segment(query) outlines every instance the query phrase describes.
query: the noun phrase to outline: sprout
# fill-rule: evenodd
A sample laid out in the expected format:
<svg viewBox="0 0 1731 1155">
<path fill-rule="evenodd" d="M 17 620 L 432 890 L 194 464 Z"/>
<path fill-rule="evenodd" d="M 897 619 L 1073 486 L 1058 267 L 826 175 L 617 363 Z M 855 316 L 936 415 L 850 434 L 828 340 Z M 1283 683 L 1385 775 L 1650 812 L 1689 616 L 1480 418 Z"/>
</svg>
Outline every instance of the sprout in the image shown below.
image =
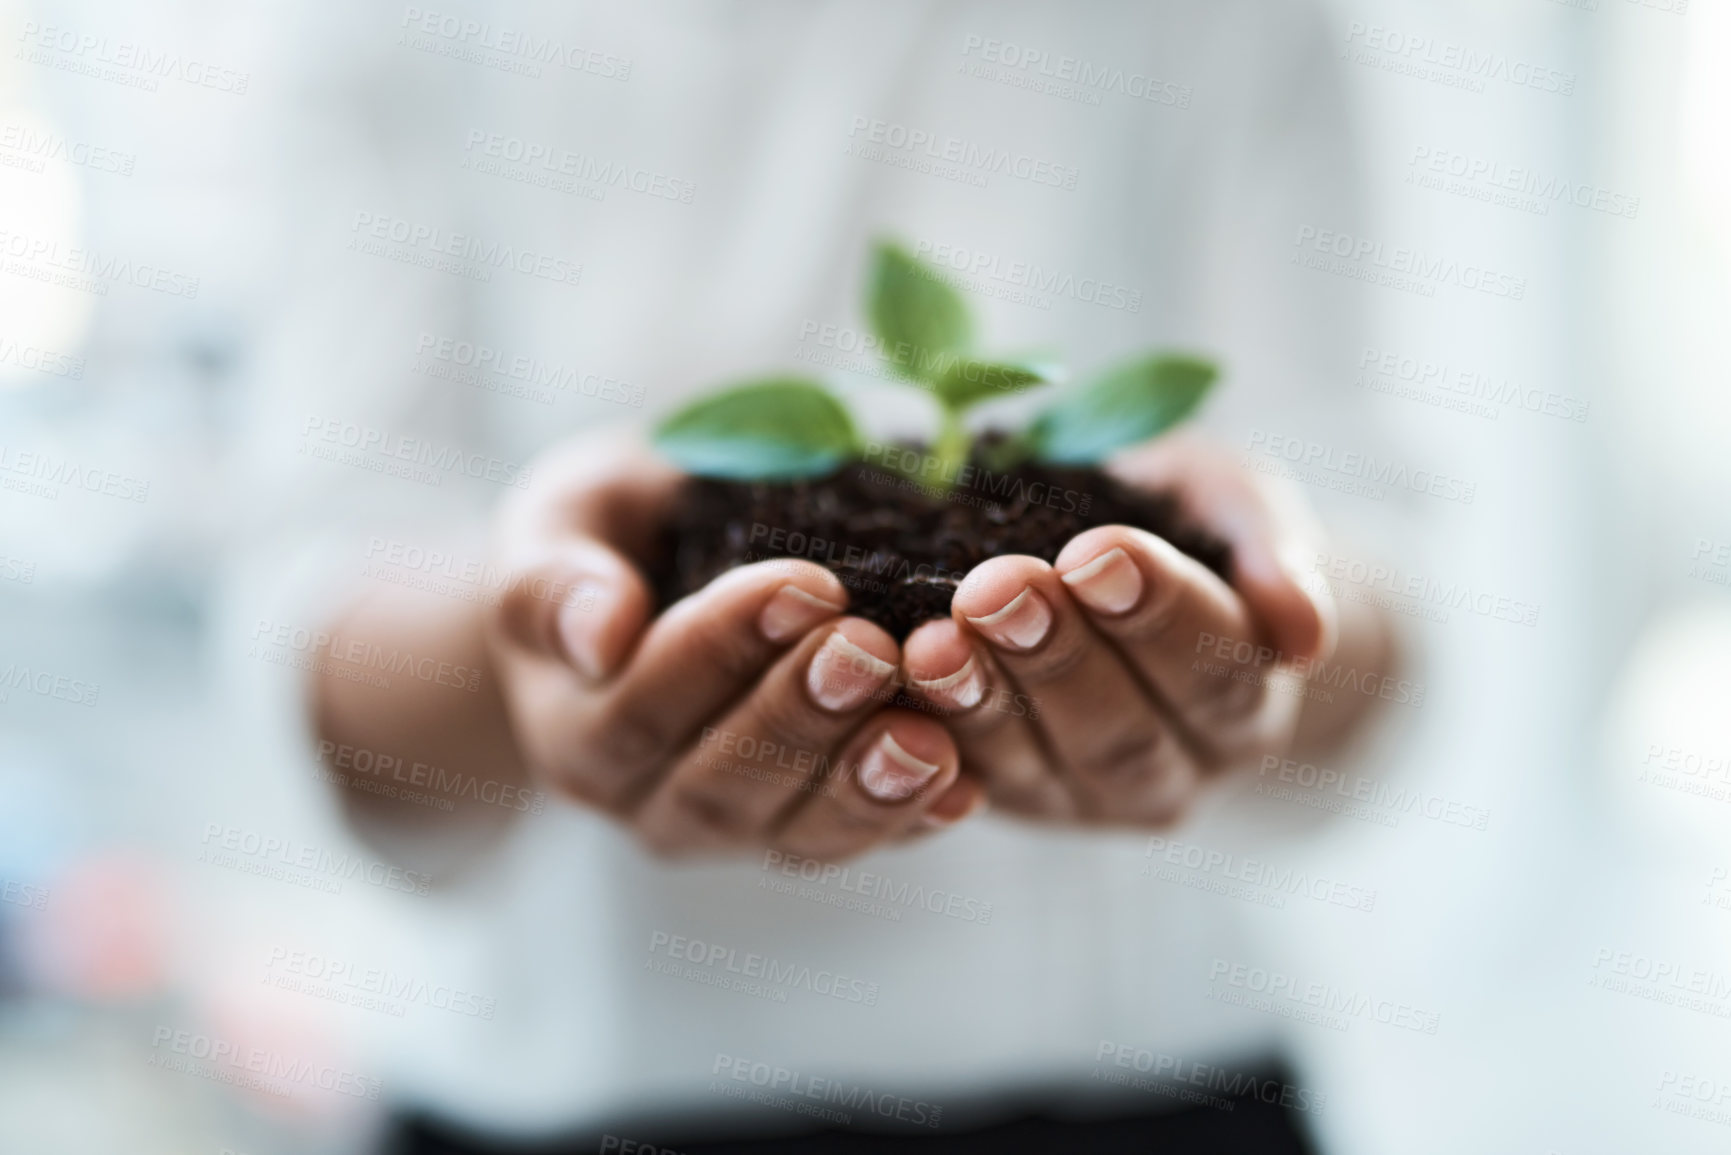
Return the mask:
<svg viewBox="0 0 1731 1155">
<path fill-rule="evenodd" d="M 981 401 L 1051 383 L 1054 373 L 1034 363 L 982 357 L 974 351 L 971 320 L 965 302 L 933 269 L 891 241 L 875 245 L 865 305 L 888 368 L 898 376 L 930 392 L 940 408 L 940 424 L 931 445 L 937 476 L 948 486 L 971 457 L 974 442 L 963 421 L 968 410 Z M 654 441 L 662 454 L 690 474 L 739 480 L 788 480 L 825 475 L 860 456 L 864 444 L 844 405 L 816 381 L 790 377 L 743 383 L 699 399 L 660 423 Z M 1120 448 L 1155 436 L 1193 413 L 1219 374 L 1212 362 L 1184 355 L 1144 354 L 1112 367 L 1078 390 L 1067 390 L 1022 432 L 1010 436 L 999 448 L 995 465 L 1002 469 L 1025 457 L 1062 465 L 1095 465 Z"/>
</svg>

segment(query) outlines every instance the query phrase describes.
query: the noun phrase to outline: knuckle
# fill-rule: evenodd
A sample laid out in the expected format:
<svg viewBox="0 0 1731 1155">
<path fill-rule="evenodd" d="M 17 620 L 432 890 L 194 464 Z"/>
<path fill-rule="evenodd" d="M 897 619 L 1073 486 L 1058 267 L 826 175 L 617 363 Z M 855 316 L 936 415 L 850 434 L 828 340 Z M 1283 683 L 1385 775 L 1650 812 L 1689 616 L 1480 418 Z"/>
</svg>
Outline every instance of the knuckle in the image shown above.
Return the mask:
<svg viewBox="0 0 1731 1155">
<path fill-rule="evenodd" d="M 505 634 L 521 645 L 533 647 L 547 647 L 553 643 L 549 632 L 551 614 L 545 600 L 535 597 L 531 591 L 537 587 L 542 575 L 536 568 L 512 570 L 508 575 L 506 588 L 500 599 L 495 612 Z"/>
<path fill-rule="evenodd" d="M 1005 706 L 1003 699 L 1010 697 L 1001 682 L 994 681 L 989 683 L 979 702 L 966 710 L 948 712 L 941 715 L 945 724 L 957 736 L 972 741 L 980 741 L 1012 724 L 1020 717 Z M 917 698 L 921 702 L 927 699 Z"/>
<path fill-rule="evenodd" d="M 1026 666 L 1021 676 L 1042 681 L 1056 681 L 1071 673 L 1094 653 L 1095 642 L 1088 632 L 1080 628 L 1058 629 L 1047 647 L 1024 659 Z"/>
<path fill-rule="evenodd" d="M 706 616 L 693 618 L 687 625 L 686 644 L 694 665 L 713 671 L 732 682 L 749 681 L 757 676 L 763 663 L 765 651 L 755 640 L 755 635 L 743 624 Z"/>
<path fill-rule="evenodd" d="M 753 816 L 737 805 L 708 789 L 688 788 L 678 792 L 673 800 L 675 810 L 683 822 L 696 829 L 704 840 L 731 842 L 743 840 L 755 831 L 757 824 Z"/>
<path fill-rule="evenodd" d="M 1214 678 L 1199 688 L 1194 704 L 1205 722 L 1218 725 L 1238 722 L 1258 712 L 1265 699 L 1266 691 L 1260 679 L 1249 677 Z"/>
<path fill-rule="evenodd" d="M 1193 764 L 1175 758 L 1168 760 L 1150 787 L 1144 791 L 1139 799 L 1138 810 L 1142 824 L 1160 828 L 1174 826 L 1183 821 L 1199 796 L 1201 778 Z"/>
<path fill-rule="evenodd" d="M 660 714 L 631 703 L 618 703 L 595 721 L 590 734 L 590 745 L 600 763 L 614 774 L 629 774 L 657 764 L 667 756 L 677 738 Z"/>
<path fill-rule="evenodd" d="M 964 745 L 961 751 L 962 773 L 986 784 L 990 795 L 995 801 L 999 794 L 1028 795 L 1061 788 L 1045 758 L 1030 742 L 1012 742 L 983 745 Z"/>
<path fill-rule="evenodd" d="M 814 759 L 826 753 L 829 744 L 825 720 L 818 716 L 814 708 L 805 705 L 796 688 L 787 687 L 778 691 L 766 690 L 759 692 L 752 706 L 752 725 L 742 728 L 760 737 L 760 741 L 782 746 L 795 756 L 808 755 Z"/>
<path fill-rule="evenodd" d="M 1080 812 L 1073 794 L 1054 780 L 1003 784 L 992 787 L 988 792 L 989 803 L 995 808 L 1026 817 L 1050 820 L 1067 820 L 1079 817 Z"/>
<path fill-rule="evenodd" d="M 1164 587 L 1157 590 L 1135 624 L 1134 631 L 1137 637 L 1144 641 L 1172 641 L 1186 619 L 1186 600 L 1183 588 L 1176 583 L 1156 583 Z"/>
<path fill-rule="evenodd" d="M 1078 774 L 1100 785 L 1117 790 L 1130 790 L 1146 785 L 1158 775 L 1164 762 L 1167 743 L 1164 733 L 1156 728 L 1128 733 L 1112 743 L 1088 751 L 1078 758 L 1074 767 Z"/>
<path fill-rule="evenodd" d="M 881 836 L 889 826 L 900 820 L 900 812 L 896 807 L 909 801 L 883 803 L 870 799 L 856 783 L 846 795 L 826 810 L 825 821 L 827 825 L 852 838 Z"/>
</svg>

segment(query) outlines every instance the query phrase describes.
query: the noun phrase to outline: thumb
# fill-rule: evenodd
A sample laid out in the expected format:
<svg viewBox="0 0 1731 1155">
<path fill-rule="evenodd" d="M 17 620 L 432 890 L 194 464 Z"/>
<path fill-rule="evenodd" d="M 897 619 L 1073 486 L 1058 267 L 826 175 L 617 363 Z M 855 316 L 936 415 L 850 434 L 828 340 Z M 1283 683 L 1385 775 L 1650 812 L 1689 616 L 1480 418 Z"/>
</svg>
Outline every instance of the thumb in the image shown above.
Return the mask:
<svg viewBox="0 0 1731 1155">
<path fill-rule="evenodd" d="M 1308 503 L 1290 482 L 1250 473 L 1217 448 L 1193 434 L 1180 433 L 1139 448 L 1114 462 L 1114 472 L 1139 487 L 1171 491 L 1201 528 L 1223 539 L 1231 549 L 1231 586 L 1242 596 L 1273 647 L 1299 659 L 1324 660 L 1333 653 L 1339 633 L 1337 606 L 1325 583 L 1306 581 L 1307 567 L 1326 537 Z"/>
<path fill-rule="evenodd" d="M 567 663 L 589 682 L 602 682 L 618 668 L 653 612 L 654 599 L 644 578 L 624 556 L 599 541 L 583 537 L 544 544 L 509 571 L 498 617 L 506 636 L 525 650 Z"/>
<path fill-rule="evenodd" d="M 566 663 L 589 682 L 607 679 L 628 655 L 655 609 L 655 598 L 633 558 L 649 556 L 682 477 L 646 452 L 635 438 L 614 435 L 573 438 L 536 459 L 533 484 L 506 504 L 499 520 L 499 551 L 509 576 L 498 614 L 504 634 L 525 650 Z"/>
<path fill-rule="evenodd" d="M 1250 526 L 1239 532 L 1223 531 L 1233 551 L 1232 583 L 1268 632 L 1275 648 L 1295 657 L 1313 660 L 1325 659 L 1333 653 L 1339 634 L 1338 610 L 1327 585 L 1305 580 L 1306 561 L 1314 555 L 1317 538 L 1292 532 L 1276 517 L 1259 528 Z"/>
</svg>

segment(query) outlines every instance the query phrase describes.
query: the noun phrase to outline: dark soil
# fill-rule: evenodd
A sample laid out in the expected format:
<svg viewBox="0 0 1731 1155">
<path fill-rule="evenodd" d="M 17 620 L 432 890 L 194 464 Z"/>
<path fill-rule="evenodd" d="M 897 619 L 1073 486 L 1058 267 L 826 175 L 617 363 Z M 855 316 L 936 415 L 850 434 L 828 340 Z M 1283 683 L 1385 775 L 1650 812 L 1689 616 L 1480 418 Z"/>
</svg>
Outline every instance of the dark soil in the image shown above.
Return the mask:
<svg viewBox="0 0 1731 1155">
<path fill-rule="evenodd" d="M 1049 562 L 1080 532 L 1098 525 L 1127 524 L 1156 533 L 1224 578 L 1229 576 L 1230 552 L 1225 543 L 1182 521 L 1173 497 L 1136 491 L 1095 469 L 1022 464 L 1000 472 L 983 469 L 978 459 L 947 492 L 920 484 L 877 464 L 854 463 L 825 478 L 792 482 L 736 482 L 693 477 L 676 505 L 652 576 L 663 607 L 700 588 L 721 573 L 739 565 L 783 557 L 801 557 L 832 569 L 850 592 L 850 612 L 874 621 L 900 640 L 928 618 L 948 618 L 954 589 L 974 566 L 989 558 L 1009 554 L 1033 555 Z"/>
</svg>

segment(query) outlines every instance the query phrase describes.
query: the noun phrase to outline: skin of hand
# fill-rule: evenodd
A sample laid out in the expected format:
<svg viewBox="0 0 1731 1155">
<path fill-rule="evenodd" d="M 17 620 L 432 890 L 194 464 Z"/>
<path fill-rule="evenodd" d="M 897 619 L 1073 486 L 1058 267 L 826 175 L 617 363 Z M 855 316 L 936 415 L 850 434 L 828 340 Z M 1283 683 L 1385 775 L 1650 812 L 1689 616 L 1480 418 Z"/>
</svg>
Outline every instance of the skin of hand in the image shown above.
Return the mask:
<svg viewBox="0 0 1731 1155">
<path fill-rule="evenodd" d="M 1156 536 L 1118 525 L 1090 529 L 1067 544 L 1053 566 L 1028 556 L 995 557 L 970 573 L 956 593 L 952 620 L 925 623 L 900 647 L 874 624 L 844 615 L 848 593 L 833 573 L 811 562 L 785 558 L 739 567 L 659 614 L 640 567 L 676 493 L 680 476 L 631 439 L 575 439 L 539 459 L 533 484 L 504 503 L 496 520 L 495 558 L 509 577 L 496 607 L 399 590 L 356 601 L 329 629 L 380 649 L 429 653 L 484 673 L 478 694 L 402 679 L 384 688 L 347 676 L 336 653 L 313 676 L 313 708 L 323 745 L 368 750 L 572 799 L 616 817 L 660 856 L 754 852 L 767 847 L 831 861 L 958 823 L 986 799 L 999 810 L 1038 819 L 1151 827 L 1175 822 L 1209 776 L 1260 756 L 1318 745 L 1349 730 L 1373 698 L 1343 693 L 1335 703 L 1304 699 L 1303 670 L 1324 659 L 1385 672 L 1390 640 L 1379 613 L 1306 590 L 1297 576 L 1321 537 L 1302 502 L 1265 486 L 1208 443 L 1180 434 L 1134 450 L 1112 465 L 1131 484 L 1177 493 L 1187 514 L 1233 547 L 1230 585 Z M 349 811 L 388 843 L 429 821 L 426 809 L 345 788 Z M 899 684 L 936 713 L 886 707 Z M 506 816 L 498 807 L 469 807 L 484 831 Z"/>
<path fill-rule="evenodd" d="M 833 860 L 962 819 L 983 797 L 979 784 L 959 776 L 959 754 L 943 722 L 913 710 L 889 708 L 901 661 L 900 647 L 883 629 L 845 614 L 847 591 L 833 573 L 809 561 L 771 560 L 734 569 L 653 617 L 654 601 L 639 564 L 676 491 L 679 475 L 637 446 L 582 441 L 555 452 L 537 470 L 536 481 L 500 512 L 496 554 L 512 577 L 507 595 L 485 623 L 486 643 L 522 762 L 535 783 L 612 815 L 637 833 L 652 852 L 672 857 L 778 848 L 801 856 Z"/>
<path fill-rule="evenodd" d="M 1232 546 L 1231 583 L 1149 532 L 1122 526 L 1094 527 L 1069 542 L 1052 565 L 1028 556 L 998 556 L 974 568 L 956 591 L 951 620 L 924 623 L 905 642 L 904 673 L 910 692 L 943 709 L 961 748 L 964 774 L 984 782 L 991 805 L 1026 817 L 1070 822 L 1157 827 L 1178 821 L 1208 778 L 1267 756 L 1325 744 L 1355 724 L 1374 697 L 1342 691 L 1307 696 L 1307 680 L 1332 665 L 1384 676 L 1392 659 L 1390 634 L 1378 613 L 1352 606 L 1344 615 L 1322 583 L 1303 584 L 1302 573 L 1324 541 L 1313 516 L 1293 490 L 1271 487 L 1200 438 L 1181 433 L 1138 447 L 1111 463 L 1110 471 L 1136 487 L 1173 492 L 1186 516 Z"/>
</svg>

